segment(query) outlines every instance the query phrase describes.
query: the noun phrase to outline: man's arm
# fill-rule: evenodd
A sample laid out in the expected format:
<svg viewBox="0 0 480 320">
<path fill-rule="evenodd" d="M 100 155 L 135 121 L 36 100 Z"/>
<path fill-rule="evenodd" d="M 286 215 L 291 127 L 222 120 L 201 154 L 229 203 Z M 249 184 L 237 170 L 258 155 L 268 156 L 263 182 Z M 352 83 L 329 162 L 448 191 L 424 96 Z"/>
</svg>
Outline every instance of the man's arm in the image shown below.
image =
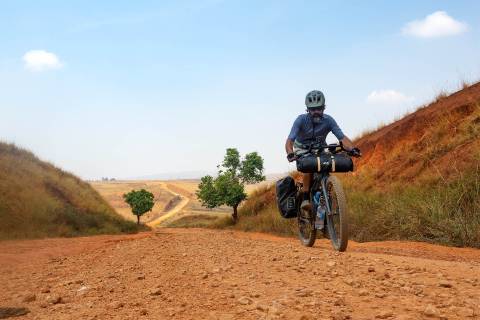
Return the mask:
<svg viewBox="0 0 480 320">
<path fill-rule="evenodd" d="M 343 133 L 334 119 L 330 117 L 331 121 L 331 130 L 332 132 L 343 145 L 346 150 L 349 151 L 354 148 L 353 142 Z"/>
<path fill-rule="evenodd" d="M 344 136 L 344 138 L 340 140 L 346 150 L 349 151 L 354 148 L 353 142 L 346 136 Z"/>
<path fill-rule="evenodd" d="M 293 152 L 293 145 L 296 138 L 301 128 L 301 117 L 299 116 L 294 122 L 285 144 L 285 148 L 287 155 L 292 154 Z"/>
<path fill-rule="evenodd" d="M 287 138 L 285 145 L 285 149 L 287 154 L 287 158 L 289 162 L 295 161 L 296 159 L 296 157 L 293 151 L 293 149 L 294 141 L 289 138 Z"/>
<path fill-rule="evenodd" d="M 290 140 L 292 139 L 287 138 L 285 145 L 285 148 L 287 155 L 291 153 L 293 153 L 293 147 L 294 141 Z"/>
</svg>

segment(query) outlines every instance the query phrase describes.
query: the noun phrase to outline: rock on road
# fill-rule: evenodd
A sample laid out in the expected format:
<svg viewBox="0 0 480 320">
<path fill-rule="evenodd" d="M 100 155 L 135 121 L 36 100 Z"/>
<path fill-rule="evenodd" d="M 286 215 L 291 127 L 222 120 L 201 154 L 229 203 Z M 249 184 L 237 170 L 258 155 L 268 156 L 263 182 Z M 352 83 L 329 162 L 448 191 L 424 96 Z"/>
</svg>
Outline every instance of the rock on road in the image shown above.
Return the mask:
<svg viewBox="0 0 480 320">
<path fill-rule="evenodd" d="M 160 229 L 155 232 L 131 236 L 105 236 L 69 239 L 10 241 L 0 242 L 0 319 L 10 312 L 22 309 L 24 314 L 14 319 L 480 319 L 480 250 L 447 248 L 448 254 L 427 254 L 435 251 L 415 247 L 382 249 L 374 246 L 353 245 L 347 253 L 334 253 L 326 240 L 319 240 L 319 245 L 313 248 L 304 248 L 294 239 L 239 232 L 196 229 Z"/>
</svg>

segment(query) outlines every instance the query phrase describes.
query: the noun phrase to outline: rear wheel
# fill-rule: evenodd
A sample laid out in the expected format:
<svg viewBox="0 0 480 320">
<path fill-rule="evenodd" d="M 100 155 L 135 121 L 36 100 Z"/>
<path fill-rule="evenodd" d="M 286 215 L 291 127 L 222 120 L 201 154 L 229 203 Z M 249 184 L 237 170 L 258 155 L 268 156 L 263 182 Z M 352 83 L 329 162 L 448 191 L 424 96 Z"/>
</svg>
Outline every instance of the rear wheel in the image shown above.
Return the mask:
<svg viewBox="0 0 480 320">
<path fill-rule="evenodd" d="M 299 238 L 303 246 L 311 247 L 314 245 L 316 238 L 316 230 L 314 224 L 315 220 L 315 216 L 312 211 L 302 210 L 300 207 L 300 201 L 297 201 L 298 204 L 297 209 L 298 214 L 297 218 L 299 231 Z"/>
<path fill-rule="evenodd" d="M 348 211 L 344 192 L 340 181 L 334 176 L 329 176 L 326 183 L 329 207 L 331 212 L 327 212 L 326 219 L 329 237 L 335 250 L 340 251 L 345 251 L 348 244 Z"/>
</svg>

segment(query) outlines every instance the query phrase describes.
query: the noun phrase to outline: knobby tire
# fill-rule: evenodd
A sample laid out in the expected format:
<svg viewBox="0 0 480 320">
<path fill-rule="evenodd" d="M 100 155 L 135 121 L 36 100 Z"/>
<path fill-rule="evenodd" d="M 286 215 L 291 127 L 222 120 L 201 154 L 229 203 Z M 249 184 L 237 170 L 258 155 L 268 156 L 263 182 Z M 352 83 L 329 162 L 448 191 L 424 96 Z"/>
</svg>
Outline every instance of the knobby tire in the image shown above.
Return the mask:
<svg viewBox="0 0 480 320">
<path fill-rule="evenodd" d="M 344 191 L 340 181 L 334 176 L 329 176 L 326 183 L 326 186 L 329 199 L 328 198 L 331 210 L 331 214 L 327 214 L 327 226 L 329 235 L 334 249 L 341 252 L 345 251 L 348 245 L 348 210 Z"/>
</svg>

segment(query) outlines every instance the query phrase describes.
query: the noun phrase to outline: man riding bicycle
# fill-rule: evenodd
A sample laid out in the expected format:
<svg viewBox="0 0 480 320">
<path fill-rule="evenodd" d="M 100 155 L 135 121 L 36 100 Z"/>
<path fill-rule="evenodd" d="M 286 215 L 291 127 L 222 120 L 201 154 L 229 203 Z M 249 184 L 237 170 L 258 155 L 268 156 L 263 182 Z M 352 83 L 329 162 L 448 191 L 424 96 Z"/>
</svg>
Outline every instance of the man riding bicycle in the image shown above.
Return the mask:
<svg viewBox="0 0 480 320">
<path fill-rule="evenodd" d="M 294 161 L 298 158 L 327 146 L 326 139 L 328 133 L 332 132 L 341 143 L 346 151 L 359 150 L 354 148 L 351 140 L 345 135 L 331 116 L 324 114 L 325 106 L 325 98 L 322 92 L 317 90 L 313 90 L 306 95 L 305 102 L 307 109 L 307 113 L 298 116 L 293 125 L 289 135 L 286 141 L 285 147 L 288 161 L 290 162 Z M 309 173 L 303 173 L 303 200 L 300 207 L 305 210 L 310 210 L 311 208 L 309 192 L 313 174 Z"/>
</svg>

